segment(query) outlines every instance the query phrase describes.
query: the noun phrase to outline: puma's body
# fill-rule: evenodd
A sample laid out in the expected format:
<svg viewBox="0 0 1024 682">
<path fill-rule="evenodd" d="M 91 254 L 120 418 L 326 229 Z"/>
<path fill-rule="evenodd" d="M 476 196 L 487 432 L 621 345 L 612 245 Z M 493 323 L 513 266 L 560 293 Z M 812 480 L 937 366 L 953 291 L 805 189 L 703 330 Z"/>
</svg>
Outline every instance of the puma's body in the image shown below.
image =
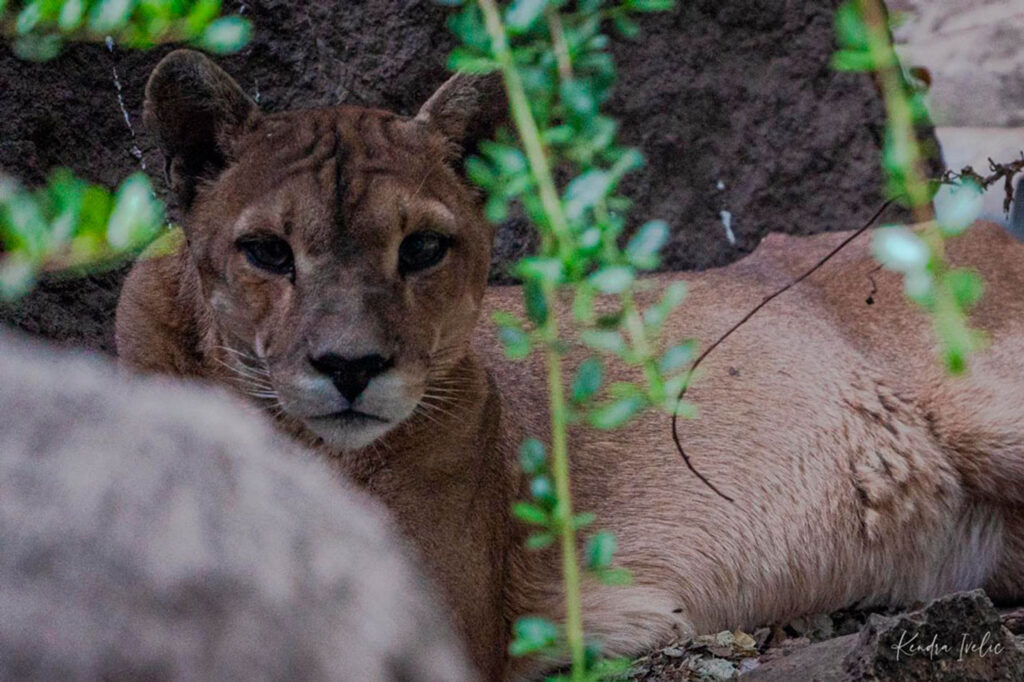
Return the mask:
<svg viewBox="0 0 1024 682">
<path fill-rule="evenodd" d="M 1024 248 L 995 226 L 980 225 L 951 249 L 952 261 L 979 269 L 989 289 L 973 318 L 992 340 L 963 379 L 949 378 L 938 364 L 930 320 L 905 302 L 899 277 L 877 270 L 862 236 L 813 277 L 776 299 L 708 356 L 689 395 L 702 416 L 680 424 L 681 440 L 696 466 L 736 503 L 718 497 L 687 470 L 674 445 L 667 415 L 651 411 L 614 432 L 576 428 L 571 433 L 574 507 L 596 513 L 598 526 L 617 536 L 616 564 L 633 572 L 631 587 L 584 586 L 586 630 L 602 637 L 610 653 L 634 654 L 691 632 L 746 626 L 858 603 L 902 603 L 983 585 L 997 598 L 1024 598 Z M 242 142 L 224 152 L 226 170 L 208 170 L 186 224 L 190 247 L 139 262 L 126 285 L 118 315 L 118 345 L 125 365 L 143 370 L 204 377 L 234 385 L 273 413 L 282 429 L 318 447 L 338 467 L 385 502 L 446 593 L 480 668 L 488 678 L 527 673 L 535 663 L 504 661 L 510 623 L 521 614 L 561 615 L 559 556 L 555 548 L 532 553 L 522 548 L 527 530 L 508 513 L 513 501 L 529 497 L 518 464 L 518 446 L 526 436 L 547 437 L 546 374 L 540 360 L 506 361 L 489 323 L 473 324 L 493 310 L 521 310 L 517 287 L 485 287 L 486 253 L 472 241 L 490 239 L 463 188 L 439 166 L 401 179 L 408 163 L 392 165 L 383 197 L 402 206 L 393 220 L 382 207 L 369 214 L 350 199 L 319 196 L 298 170 L 268 189 L 249 189 L 276 167 L 250 151 L 259 144 L 260 118 L 230 93 L 221 114 L 238 106 Z M 665 338 L 714 341 L 768 294 L 808 268 L 845 235 L 831 234 L 801 240 L 770 237 L 755 253 L 735 265 L 699 274 L 659 276 L 689 282 L 690 295 L 667 324 Z M 320 367 L 319 334 L 329 326 L 335 346 L 397 358 L 361 386 L 366 395 L 340 405 L 402 405 L 410 393 L 420 397 L 383 433 L 358 446 L 367 430 L 351 417 L 327 427 L 307 409 L 296 384 L 322 390 L 306 364 Z M 248 201 L 258 206 L 268 192 L 292 215 L 303 205 L 311 225 L 326 213 L 340 236 L 317 267 L 303 270 L 310 236 L 283 230 L 295 254 L 289 283 L 252 270 L 242 258 Z M 390 278 L 380 274 L 377 254 L 387 233 L 406 250 L 406 216 L 425 195 L 455 217 L 451 251 L 429 268 Z M 158 67 L 147 91 L 147 115 L 180 172 L 189 160 L 173 123 L 184 114 L 159 110 L 182 101 L 160 93 L 177 79 L 224 98 L 221 72 L 207 62 L 181 56 L 169 67 Z M 390 121 L 387 114 L 338 107 L 329 133 L 383 145 L 365 119 Z M 468 101 L 458 89 L 434 97 L 417 119 L 400 124 L 461 132 L 449 103 Z M 344 139 L 338 172 L 350 183 L 366 158 L 381 159 Z M 357 361 L 331 355 L 333 384 L 347 392 Z M 609 366 L 609 380 L 629 379 L 633 368 Z M 184 172 L 176 184 L 187 199 L 195 187 Z M 262 247 L 249 261 L 276 268 Z M 408 377 L 398 390 L 386 382 L 402 370 Z M 295 160 L 318 154 L 316 137 Z M 298 111 L 285 118 L 295 129 L 305 126 Z M 391 403 L 373 403 L 386 390 L 396 395 Z M 400 127 L 385 138 L 422 130 Z M 581 358 L 573 351 L 566 362 L 573 369 Z"/>
</svg>

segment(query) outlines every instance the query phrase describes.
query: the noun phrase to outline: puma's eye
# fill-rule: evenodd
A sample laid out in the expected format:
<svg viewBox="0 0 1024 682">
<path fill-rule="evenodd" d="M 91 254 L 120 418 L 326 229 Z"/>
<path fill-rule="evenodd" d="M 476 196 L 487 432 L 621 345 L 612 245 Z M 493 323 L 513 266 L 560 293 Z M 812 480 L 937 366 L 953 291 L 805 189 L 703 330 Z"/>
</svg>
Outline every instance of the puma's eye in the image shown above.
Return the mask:
<svg viewBox="0 0 1024 682">
<path fill-rule="evenodd" d="M 258 268 L 277 274 L 292 274 L 294 270 L 294 259 L 292 251 L 287 242 L 280 238 L 269 236 L 242 238 L 237 244 L 238 248 L 243 252 L 251 264 Z"/>
<path fill-rule="evenodd" d="M 423 270 L 439 263 L 443 258 L 451 246 L 451 238 L 431 231 L 422 231 L 411 234 L 404 239 L 399 248 L 399 269 L 403 274 Z"/>
</svg>

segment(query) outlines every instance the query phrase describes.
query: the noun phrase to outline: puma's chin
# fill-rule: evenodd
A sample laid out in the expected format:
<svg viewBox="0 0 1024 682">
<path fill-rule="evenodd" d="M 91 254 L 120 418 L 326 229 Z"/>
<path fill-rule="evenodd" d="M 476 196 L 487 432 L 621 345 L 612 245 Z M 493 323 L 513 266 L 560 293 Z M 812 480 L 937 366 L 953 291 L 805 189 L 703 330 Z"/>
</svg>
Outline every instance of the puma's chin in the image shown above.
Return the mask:
<svg viewBox="0 0 1024 682">
<path fill-rule="evenodd" d="M 306 426 L 330 448 L 338 450 L 355 450 L 368 446 L 389 432 L 397 423 L 357 412 L 347 411 L 347 412 L 303 419 Z"/>
</svg>

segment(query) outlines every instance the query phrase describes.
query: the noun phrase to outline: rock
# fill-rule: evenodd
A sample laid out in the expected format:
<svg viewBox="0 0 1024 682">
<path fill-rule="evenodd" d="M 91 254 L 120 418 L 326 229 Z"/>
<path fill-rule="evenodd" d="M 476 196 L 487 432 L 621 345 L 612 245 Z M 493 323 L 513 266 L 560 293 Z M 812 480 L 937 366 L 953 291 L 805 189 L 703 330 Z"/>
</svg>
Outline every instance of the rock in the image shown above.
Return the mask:
<svg viewBox="0 0 1024 682">
<path fill-rule="evenodd" d="M 1024 126 L 1024 9 L 1018 0 L 890 0 L 889 7 L 902 13 L 904 20 L 894 33 L 901 57 L 908 65 L 921 65 L 928 68 L 932 82 L 929 96 L 936 124 L 948 126 Z"/>
<path fill-rule="evenodd" d="M 106 360 L 33 348 L 0 332 L 0 614 L 0 679 L 120 679 L 471 680 L 460 647 L 425 584 L 400 549 L 402 544 L 376 503 L 344 484 L 312 456 L 290 450 L 269 427 L 215 391 L 170 382 L 122 377 Z"/>
<path fill-rule="evenodd" d="M 764 658 L 758 668 L 742 676 L 741 680 L 753 682 L 850 682 L 843 666 L 843 659 L 856 645 L 857 635 L 847 635 L 789 652 L 789 655 Z"/>
<path fill-rule="evenodd" d="M 834 46 L 832 12 L 841 0 L 794 0 L 781 5 L 760 0 L 701 0 L 679 3 L 672 14 L 643 16 L 643 32 L 636 42 L 618 38 L 613 45 L 621 80 L 608 111 L 621 120 L 623 141 L 641 147 L 650 165 L 627 182 L 626 191 L 634 198 L 633 225 L 656 217 L 667 220 L 674 231 L 664 264 L 669 269 L 704 268 L 729 262 L 752 250 L 769 230 L 801 234 L 858 227 L 880 203 L 881 106 L 870 77 L 832 71 L 827 64 Z M 268 111 L 345 102 L 412 113 L 446 77 L 444 63 L 454 41 L 444 24 L 450 10 L 433 0 L 360 0 L 352 2 L 248 0 L 240 5 L 256 25 L 253 43 L 239 54 L 219 60 Z M 143 87 L 150 70 L 170 47 L 143 53 L 78 44 L 50 63 L 19 62 L 5 47 L 0 52 L 0 156 L 0 168 L 34 186 L 55 166 L 68 166 L 85 177 L 111 186 L 143 166 L 161 189 L 163 163 L 150 138 L 140 128 Z M 17 306 L 0 311 L 0 318 L 33 333 L 111 352 L 113 311 L 124 270 L 71 281 L 48 281 Z M 526 253 L 532 242 L 527 226 L 511 221 L 498 231 L 493 274 L 500 279 L 504 264 Z M 721 211 L 729 211 L 735 244 L 727 238 Z"/>
<path fill-rule="evenodd" d="M 760 667 L 744 677 L 752 682 L 788 682 L 796 679 L 817 682 L 979 682 L 991 680 L 1024 681 L 1024 648 L 1005 627 L 988 597 L 980 589 L 935 600 L 920 610 L 894 616 L 872 614 L 860 633 L 831 639 L 770 660 L 763 660 Z"/>
<path fill-rule="evenodd" d="M 1014 635 L 1024 635 L 1024 607 L 1020 607 L 1014 609 L 1008 610 L 1000 614 L 1004 626 Z"/>
<path fill-rule="evenodd" d="M 692 668 L 693 672 L 697 675 L 697 679 L 712 682 L 716 682 L 736 679 L 738 675 L 737 666 L 730 661 L 718 658 L 711 659 L 698 659 L 694 664 Z"/>
<path fill-rule="evenodd" d="M 797 619 L 791 622 L 789 626 L 799 635 L 807 637 L 810 641 L 821 641 L 827 639 L 832 638 L 834 634 L 833 622 L 831 616 L 827 614 L 818 614 Z"/>
<path fill-rule="evenodd" d="M 931 602 L 924 610 L 893 617 L 873 615 L 859 635 L 856 649 L 846 657 L 845 666 L 852 679 L 877 679 L 898 682 L 916 680 L 947 682 L 1002 680 L 1024 680 L 1024 650 L 1020 649 L 1010 632 L 1004 628 L 998 613 L 982 590 L 948 596 Z"/>
</svg>

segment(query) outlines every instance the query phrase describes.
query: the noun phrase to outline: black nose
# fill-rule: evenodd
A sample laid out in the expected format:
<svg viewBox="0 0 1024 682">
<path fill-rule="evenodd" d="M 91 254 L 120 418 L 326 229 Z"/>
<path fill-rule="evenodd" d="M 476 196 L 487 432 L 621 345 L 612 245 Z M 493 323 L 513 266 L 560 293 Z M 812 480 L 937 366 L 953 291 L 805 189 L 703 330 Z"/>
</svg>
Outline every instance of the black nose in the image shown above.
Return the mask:
<svg viewBox="0 0 1024 682">
<path fill-rule="evenodd" d="M 390 368 L 392 361 L 376 354 L 355 358 L 346 358 L 333 353 L 327 353 L 314 358 L 310 357 L 310 362 L 315 369 L 329 377 L 343 397 L 351 403 L 364 391 L 371 379 Z"/>
</svg>

